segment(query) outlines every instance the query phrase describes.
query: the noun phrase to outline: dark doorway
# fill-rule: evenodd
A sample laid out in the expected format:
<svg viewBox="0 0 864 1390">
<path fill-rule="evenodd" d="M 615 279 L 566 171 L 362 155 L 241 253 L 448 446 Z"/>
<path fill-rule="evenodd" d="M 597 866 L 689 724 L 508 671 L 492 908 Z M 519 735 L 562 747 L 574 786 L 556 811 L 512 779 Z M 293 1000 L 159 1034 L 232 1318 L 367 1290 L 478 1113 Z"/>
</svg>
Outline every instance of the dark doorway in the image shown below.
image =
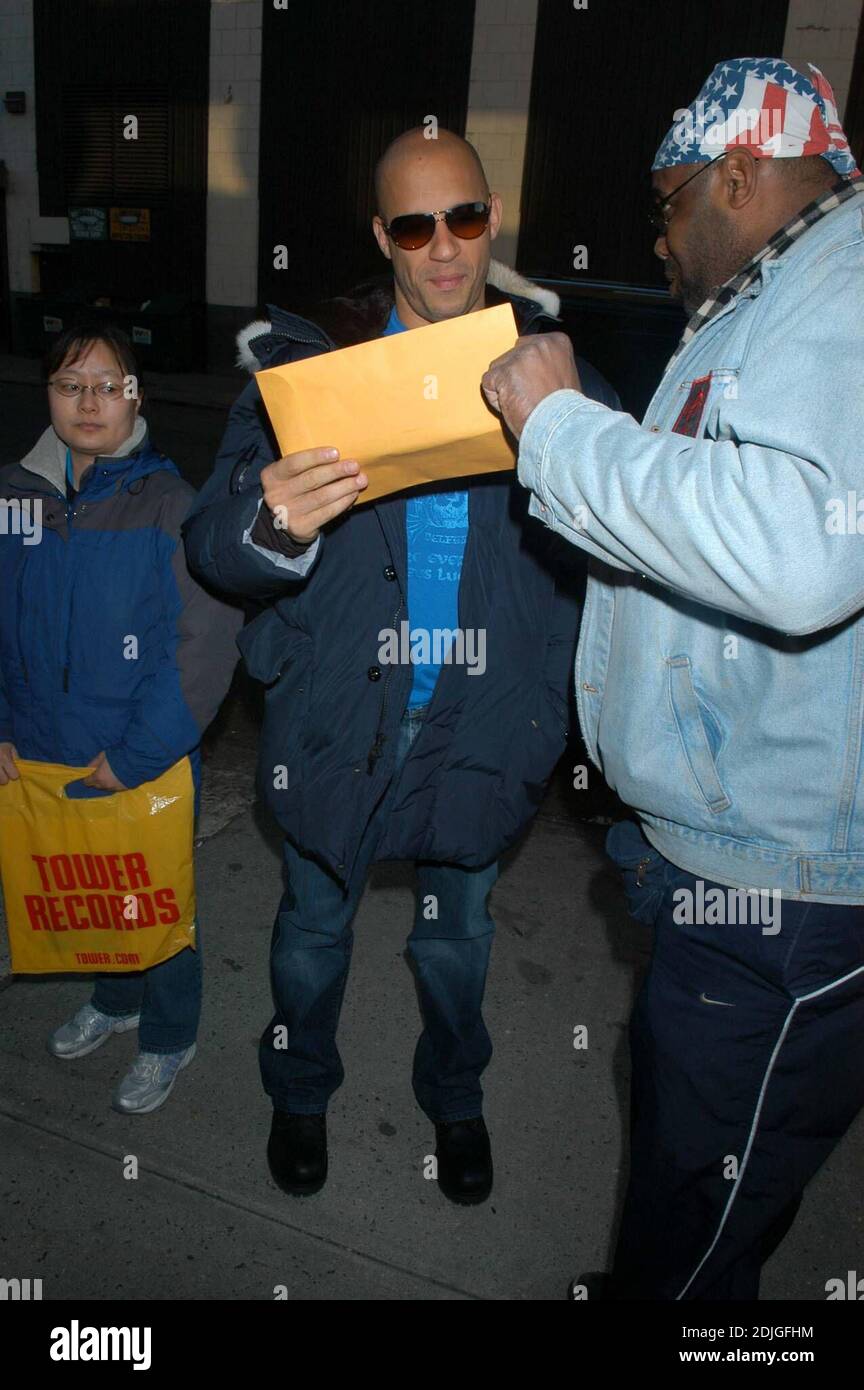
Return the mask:
<svg viewBox="0 0 864 1390">
<path fill-rule="evenodd" d="M 626 409 L 640 419 L 684 326 L 685 318 L 666 290 L 647 215 L 651 161 L 677 110 L 691 103 L 715 64 L 730 56 L 782 53 L 788 0 L 729 0 L 722 6 L 692 4 L 692 0 L 667 0 L 659 7 L 627 0 L 611 0 L 577 11 L 570 0 L 539 0 L 539 5 L 522 195 L 518 266 L 526 275 L 551 281 L 562 298 L 562 318 L 578 350 L 602 370 L 617 389 Z M 581 265 L 580 246 L 587 250 L 587 265 Z"/>
<path fill-rule="evenodd" d="M 691 103 L 716 62 L 741 54 L 782 54 L 788 0 L 727 0 L 722 6 L 693 4 L 691 0 L 665 0 L 662 6 L 612 0 L 575 11 L 571 0 L 540 0 L 524 171 L 518 265 L 528 273 L 646 286 L 662 284 L 646 214 L 650 164 L 658 145 L 672 123 L 675 110 Z M 573 272 L 573 245 L 587 247 L 588 269 Z"/>
<path fill-rule="evenodd" d="M 70 218 L 71 243 L 40 253 L 42 294 L 108 310 L 131 311 L 148 302 L 154 312 L 178 321 L 167 335 L 175 349 L 190 319 L 188 306 L 203 305 L 205 295 L 207 140 L 209 93 L 210 0 L 35 0 L 36 120 L 41 214 Z"/>
<path fill-rule="evenodd" d="M 862 13 L 859 30 L 848 99 L 843 124 L 859 169 L 864 167 L 864 13 Z"/>
<path fill-rule="evenodd" d="M 434 5 L 410 5 L 401 0 L 378 0 L 373 6 L 361 0 L 292 0 L 286 10 L 264 5 L 260 157 L 259 300 L 296 308 L 327 295 L 343 292 L 365 276 L 381 272 L 385 267 L 369 228 L 373 209 L 371 182 L 375 161 L 392 137 L 434 115 L 440 126 L 464 135 L 474 22 L 474 0 L 440 0 Z M 274 247 L 285 246 L 288 260 L 284 269 L 274 268 Z"/>
</svg>

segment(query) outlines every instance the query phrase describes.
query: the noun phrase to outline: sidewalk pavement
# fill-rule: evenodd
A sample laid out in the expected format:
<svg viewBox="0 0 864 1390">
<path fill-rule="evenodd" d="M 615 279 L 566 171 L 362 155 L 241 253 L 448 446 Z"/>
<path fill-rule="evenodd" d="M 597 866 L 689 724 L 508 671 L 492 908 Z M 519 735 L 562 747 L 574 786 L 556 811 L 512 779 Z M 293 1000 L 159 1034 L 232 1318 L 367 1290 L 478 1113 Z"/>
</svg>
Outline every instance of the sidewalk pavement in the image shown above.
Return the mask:
<svg viewBox="0 0 864 1390">
<path fill-rule="evenodd" d="M 270 1014 L 267 963 L 270 927 L 280 892 L 279 840 L 253 801 L 254 721 L 229 699 L 205 771 L 197 858 L 206 993 L 198 1055 L 162 1111 L 136 1119 L 114 1114 L 109 1093 L 135 1054 L 135 1034 L 112 1039 L 92 1056 L 63 1064 L 47 1054 L 46 1037 L 88 997 L 87 979 L 11 977 L 0 908 L 0 1278 L 42 1278 L 44 1298 L 271 1299 L 280 1285 L 291 1299 L 562 1299 L 572 1275 L 604 1267 L 623 1190 L 628 1072 L 625 1022 L 650 949 L 650 933 L 627 916 L 617 879 L 602 851 L 603 829 L 576 821 L 558 779 L 522 849 L 510 858 L 491 899 L 498 928 L 485 1010 L 496 1051 L 484 1082 L 497 1171 L 493 1197 L 479 1209 L 452 1207 L 423 1173 L 434 1132 L 412 1099 L 409 1066 L 418 1029 L 417 1002 L 403 947 L 413 916 L 408 865 L 377 867 L 358 913 L 353 967 L 339 1036 L 347 1080 L 330 1105 L 331 1177 L 321 1193 L 310 1199 L 288 1199 L 271 1183 L 264 1158 L 270 1111 L 257 1074 L 257 1039 Z M 765 1271 L 765 1299 L 823 1299 L 826 1279 L 864 1271 L 863 1116 L 810 1187 L 795 1227 Z M 225 413 L 243 386 L 244 374 L 146 374 L 150 401 L 165 401 L 165 439 L 180 440 L 193 483 L 206 477 L 222 420 L 172 408 L 186 404 Z M 0 380 L 26 387 L 40 383 L 38 361 L 0 356 Z M 588 1049 L 573 1049 L 573 1029 L 588 1027 Z M 123 1178 L 127 1156 L 138 1159 L 138 1179 Z"/>
<path fill-rule="evenodd" d="M 498 926 L 485 1012 L 496 1050 L 486 1077 L 486 1110 L 496 1162 L 495 1193 L 478 1209 L 452 1206 L 423 1172 L 435 1139 L 410 1090 L 410 1064 L 418 1026 L 416 996 L 403 948 L 412 917 L 410 865 L 377 865 L 358 913 L 353 967 L 339 1036 L 347 1079 L 330 1106 L 331 1178 L 321 1193 L 306 1199 L 283 1196 L 270 1180 L 264 1157 L 270 1110 L 258 1077 L 256 1042 L 269 1016 L 267 965 L 270 928 L 280 890 L 279 836 L 253 799 L 250 748 L 239 757 L 213 756 L 205 766 L 206 805 L 197 854 L 205 997 L 198 1056 L 163 1109 L 145 1118 L 124 1117 L 109 1109 L 110 1092 L 135 1055 L 135 1034 L 115 1037 L 89 1057 L 62 1063 L 47 1054 L 46 1037 L 89 996 L 85 978 L 0 978 L 0 1277 L 42 1278 L 44 1299 L 273 1299 L 280 1292 L 290 1300 L 560 1300 L 573 1275 L 606 1267 L 611 1233 L 622 1195 L 627 1087 L 626 1019 L 650 949 L 650 933 L 629 919 L 615 875 L 602 851 L 603 827 L 578 823 L 554 797 L 506 865 L 491 900 Z M 797 1224 L 764 1273 L 765 1299 L 824 1299 L 826 1279 L 864 1270 L 861 1189 L 864 1149 L 863 1116 L 810 1187 Z M 587 1025 L 588 1049 L 574 1049 L 574 1027 Z"/>
</svg>

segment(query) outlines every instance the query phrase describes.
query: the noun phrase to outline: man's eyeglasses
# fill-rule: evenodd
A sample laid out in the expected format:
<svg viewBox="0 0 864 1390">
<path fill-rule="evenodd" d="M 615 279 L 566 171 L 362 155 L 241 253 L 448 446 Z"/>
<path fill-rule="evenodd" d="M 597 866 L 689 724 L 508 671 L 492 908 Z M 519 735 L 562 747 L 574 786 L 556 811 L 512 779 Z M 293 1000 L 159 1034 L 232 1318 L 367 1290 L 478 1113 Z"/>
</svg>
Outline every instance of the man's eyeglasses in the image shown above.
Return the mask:
<svg viewBox="0 0 864 1390">
<path fill-rule="evenodd" d="M 449 209 L 435 212 L 406 214 L 395 217 L 384 229 L 398 247 L 408 250 L 420 249 L 432 240 L 437 222 L 444 220 L 450 232 L 461 239 L 476 239 L 485 231 L 489 221 L 491 204 L 480 202 L 459 204 Z"/>
<path fill-rule="evenodd" d="M 649 214 L 649 218 L 654 229 L 661 234 L 665 232 L 669 219 L 667 209 L 670 202 L 685 188 L 720 159 L 729 151 L 723 151 L 703 166 L 676 188 L 665 198 L 654 197 Z"/>
<path fill-rule="evenodd" d="M 117 382 L 105 381 L 91 385 L 84 385 L 70 379 L 63 380 L 51 380 L 48 384 L 60 395 L 69 398 L 81 396 L 83 392 L 90 391 L 104 400 L 120 399 L 123 395 L 123 386 Z"/>
</svg>

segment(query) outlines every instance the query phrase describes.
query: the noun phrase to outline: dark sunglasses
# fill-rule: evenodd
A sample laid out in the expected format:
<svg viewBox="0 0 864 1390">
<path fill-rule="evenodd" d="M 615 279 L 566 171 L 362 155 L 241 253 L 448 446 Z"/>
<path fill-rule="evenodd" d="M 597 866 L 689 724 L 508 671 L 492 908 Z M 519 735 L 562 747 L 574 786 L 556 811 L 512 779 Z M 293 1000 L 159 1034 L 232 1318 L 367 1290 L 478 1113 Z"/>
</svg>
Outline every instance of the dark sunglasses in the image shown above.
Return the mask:
<svg viewBox="0 0 864 1390">
<path fill-rule="evenodd" d="M 426 213 L 413 213 L 397 216 L 384 229 L 398 247 L 408 250 L 420 249 L 433 239 L 436 222 L 444 220 L 450 232 L 461 239 L 477 239 L 485 230 L 489 221 L 491 205 L 483 202 L 463 203 L 446 210 Z"/>
</svg>

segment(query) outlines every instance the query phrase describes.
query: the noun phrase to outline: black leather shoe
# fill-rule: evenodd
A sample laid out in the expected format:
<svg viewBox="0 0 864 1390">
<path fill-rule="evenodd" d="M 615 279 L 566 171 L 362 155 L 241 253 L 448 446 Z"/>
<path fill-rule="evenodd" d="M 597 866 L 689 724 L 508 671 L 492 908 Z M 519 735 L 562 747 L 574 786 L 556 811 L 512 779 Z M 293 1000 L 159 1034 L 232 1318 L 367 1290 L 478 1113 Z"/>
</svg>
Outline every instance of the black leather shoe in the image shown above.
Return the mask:
<svg viewBox="0 0 864 1390">
<path fill-rule="evenodd" d="M 493 1181 L 493 1170 L 490 1141 L 484 1118 L 480 1117 L 435 1125 L 436 1141 L 437 1178 L 440 1189 L 449 1200 L 460 1204 L 476 1204 L 485 1201 L 491 1193 Z"/>
<path fill-rule="evenodd" d="M 272 1126 L 267 1149 L 268 1163 L 272 1177 L 281 1190 L 292 1195 L 312 1195 L 322 1188 L 326 1180 L 328 1168 L 326 1118 L 325 1114 L 303 1115 L 274 1110 Z"/>
</svg>

